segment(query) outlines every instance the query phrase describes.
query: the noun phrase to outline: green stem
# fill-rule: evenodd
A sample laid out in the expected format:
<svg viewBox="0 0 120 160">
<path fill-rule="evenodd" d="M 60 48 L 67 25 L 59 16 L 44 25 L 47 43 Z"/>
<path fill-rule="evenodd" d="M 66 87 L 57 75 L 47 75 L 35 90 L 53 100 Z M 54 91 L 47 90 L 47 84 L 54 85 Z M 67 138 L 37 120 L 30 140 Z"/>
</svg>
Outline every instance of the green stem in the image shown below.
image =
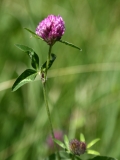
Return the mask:
<svg viewBox="0 0 120 160">
<path fill-rule="evenodd" d="M 51 45 L 49 48 L 49 50 L 47 60 L 46 68 L 45 77 L 45 81 L 43 83 L 43 91 L 45 103 L 46 108 L 49 121 L 50 125 L 51 132 L 52 134 L 52 139 L 56 138 L 54 136 L 54 134 L 51 120 L 50 112 L 47 99 L 46 89 L 45 84 L 46 86 L 47 73 L 47 69 L 49 65 L 50 58 L 52 47 Z"/>
<path fill-rule="evenodd" d="M 49 65 L 51 53 L 52 47 L 51 45 L 49 48 L 48 54 L 46 67 L 45 79 L 46 81 L 47 75 L 47 70 Z"/>
<path fill-rule="evenodd" d="M 45 84 L 47 83 L 43 83 L 43 91 L 45 103 L 46 108 L 49 121 L 50 125 L 50 126 L 52 137 L 53 142 L 54 142 L 54 138 L 55 138 L 54 134 L 53 129 L 51 118 L 50 112 L 47 99 L 46 90 Z M 57 153 L 58 160 L 60 160 L 60 156 L 58 150 Z M 56 144 L 55 147 L 57 150 Z"/>
<path fill-rule="evenodd" d="M 54 136 L 53 128 L 52 125 L 50 112 L 49 108 L 46 94 L 46 90 L 45 83 L 43 83 L 43 91 L 45 103 L 47 113 L 50 125 L 50 126 L 52 137 L 52 139 L 56 138 Z"/>
<path fill-rule="evenodd" d="M 46 68 L 45 77 L 45 81 L 41 84 L 43 84 L 43 91 L 45 103 L 47 113 L 49 121 L 51 132 L 53 141 L 54 143 L 54 138 L 55 138 L 52 124 L 50 112 L 47 99 L 46 88 L 46 83 L 47 73 L 47 69 L 49 65 L 50 59 L 51 54 L 52 46 L 50 46 L 49 49 L 47 60 Z M 59 152 L 57 152 L 58 160 L 60 160 L 60 157 Z M 55 148 L 58 148 L 56 146 L 55 144 Z"/>
</svg>

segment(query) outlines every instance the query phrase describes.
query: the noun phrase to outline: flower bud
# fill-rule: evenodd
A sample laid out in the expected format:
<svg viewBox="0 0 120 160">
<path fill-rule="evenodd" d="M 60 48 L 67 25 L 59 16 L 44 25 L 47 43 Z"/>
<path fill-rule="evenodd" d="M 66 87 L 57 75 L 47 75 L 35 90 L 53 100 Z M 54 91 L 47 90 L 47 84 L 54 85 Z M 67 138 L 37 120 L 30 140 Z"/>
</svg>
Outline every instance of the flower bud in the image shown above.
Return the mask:
<svg viewBox="0 0 120 160">
<path fill-rule="evenodd" d="M 75 139 L 73 140 L 71 140 L 70 143 L 70 150 L 73 154 L 78 155 L 84 154 L 86 150 L 86 146 L 85 142 L 81 142 Z"/>
</svg>

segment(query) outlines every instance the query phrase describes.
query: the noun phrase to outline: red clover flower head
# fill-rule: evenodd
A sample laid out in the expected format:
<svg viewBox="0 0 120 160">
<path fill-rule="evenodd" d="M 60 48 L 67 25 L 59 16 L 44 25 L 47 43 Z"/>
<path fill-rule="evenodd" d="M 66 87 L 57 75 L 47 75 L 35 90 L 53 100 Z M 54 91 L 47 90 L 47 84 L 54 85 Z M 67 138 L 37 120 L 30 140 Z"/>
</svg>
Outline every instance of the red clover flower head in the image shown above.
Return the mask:
<svg viewBox="0 0 120 160">
<path fill-rule="evenodd" d="M 73 140 L 71 140 L 70 143 L 70 150 L 73 154 L 78 155 L 84 154 L 86 150 L 86 146 L 85 142 L 81 142 L 75 139 Z"/>
<path fill-rule="evenodd" d="M 65 31 L 65 24 L 61 16 L 59 14 L 58 16 L 52 15 L 48 15 L 48 17 L 41 21 L 37 27 L 36 30 L 36 34 L 42 38 L 45 42 L 47 42 L 48 45 L 53 45 L 55 42 L 60 40 Z"/>
</svg>

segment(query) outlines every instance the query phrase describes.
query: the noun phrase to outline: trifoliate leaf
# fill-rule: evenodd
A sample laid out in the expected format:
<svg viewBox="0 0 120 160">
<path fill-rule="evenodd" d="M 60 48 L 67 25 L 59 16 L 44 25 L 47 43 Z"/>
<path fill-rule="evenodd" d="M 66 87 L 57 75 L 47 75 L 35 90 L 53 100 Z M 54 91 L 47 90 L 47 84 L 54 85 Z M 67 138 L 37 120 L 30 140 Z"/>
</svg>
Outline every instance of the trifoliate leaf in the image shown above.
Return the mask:
<svg viewBox="0 0 120 160">
<path fill-rule="evenodd" d="M 34 69 L 38 70 L 39 68 L 39 57 L 38 56 L 32 48 L 30 48 L 27 46 L 19 44 L 15 44 L 19 49 L 26 53 L 27 53 L 31 60 L 31 64 Z"/>
<path fill-rule="evenodd" d="M 43 40 L 43 39 L 36 34 L 36 33 L 27 28 L 23 28 L 32 34 L 35 38 Z"/>
<path fill-rule="evenodd" d="M 69 140 L 66 134 L 64 137 L 64 142 L 67 150 L 69 151 Z"/>
<path fill-rule="evenodd" d="M 100 155 L 100 153 L 94 150 L 88 150 L 87 153 L 89 154 L 96 155 Z"/>
<path fill-rule="evenodd" d="M 87 149 L 91 147 L 101 139 L 98 138 L 93 140 L 87 145 Z"/>
<path fill-rule="evenodd" d="M 63 40 L 59 40 L 59 42 L 63 43 L 77 49 L 80 51 L 82 51 L 82 49 L 75 45 L 69 42 Z"/>
<path fill-rule="evenodd" d="M 12 87 L 12 91 L 15 91 L 19 88 L 25 84 L 34 80 L 37 75 L 37 72 L 36 71 L 31 69 L 28 69 L 26 70 L 19 76 L 15 82 Z"/>
<path fill-rule="evenodd" d="M 49 64 L 47 69 L 49 69 L 52 65 L 56 58 L 56 55 L 52 53 L 51 56 L 51 60 L 50 58 Z M 41 67 L 41 71 L 45 71 L 47 66 L 46 67 L 47 63 L 47 60 Z"/>
<path fill-rule="evenodd" d="M 55 144 L 56 143 L 61 147 L 65 149 L 65 147 L 64 143 L 63 143 L 60 141 L 56 139 L 54 139 Z"/>
<path fill-rule="evenodd" d="M 80 140 L 81 142 L 85 142 L 85 138 L 83 134 L 81 132 L 80 136 Z"/>
</svg>

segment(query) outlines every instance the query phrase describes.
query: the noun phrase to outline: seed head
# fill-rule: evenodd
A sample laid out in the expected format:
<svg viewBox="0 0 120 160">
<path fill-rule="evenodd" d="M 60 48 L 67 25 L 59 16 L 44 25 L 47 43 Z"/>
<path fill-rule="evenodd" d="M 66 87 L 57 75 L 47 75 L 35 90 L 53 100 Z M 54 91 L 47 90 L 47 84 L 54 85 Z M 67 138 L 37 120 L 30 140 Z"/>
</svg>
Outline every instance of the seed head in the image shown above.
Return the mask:
<svg viewBox="0 0 120 160">
<path fill-rule="evenodd" d="M 36 34 L 41 37 L 44 41 L 46 41 L 48 45 L 53 45 L 56 41 L 60 40 L 65 31 L 65 24 L 61 16 L 59 15 L 57 16 L 53 15 L 49 15 L 49 16 L 40 22 L 36 29 Z"/>
</svg>

